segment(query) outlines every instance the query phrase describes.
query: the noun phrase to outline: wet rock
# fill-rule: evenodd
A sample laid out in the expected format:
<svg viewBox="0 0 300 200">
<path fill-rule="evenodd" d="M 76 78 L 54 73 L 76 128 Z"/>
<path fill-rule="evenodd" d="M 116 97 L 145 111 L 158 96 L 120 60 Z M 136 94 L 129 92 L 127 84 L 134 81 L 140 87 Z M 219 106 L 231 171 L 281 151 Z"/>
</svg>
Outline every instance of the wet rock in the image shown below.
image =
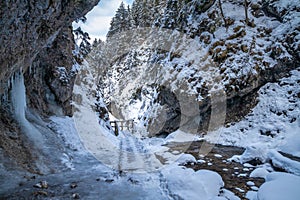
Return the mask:
<svg viewBox="0 0 300 200">
<path fill-rule="evenodd" d="M 110 183 L 114 182 L 114 179 L 105 179 L 105 182 Z"/>
<path fill-rule="evenodd" d="M 73 189 L 77 187 L 78 186 L 77 183 L 71 183 L 70 186 L 71 189 Z"/>
<path fill-rule="evenodd" d="M 134 184 L 138 184 L 140 182 L 138 180 L 134 180 L 134 179 L 130 177 L 128 180 L 130 183 Z"/>
<path fill-rule="evenodd" d="M 44 189 L 48 189 L 48 185 L 47 181 L 42 181 L 34 185 L 34 187 Z"/>
<path fill-rule="evenodd" d="M 38 188 L 42 188 L 42 187 L 41 183 L 38 183 L 36 184 L 32 187 Z"/>
<path fill-rule="evenodd" d="M 48 192 L 44 191 L 37 191 L 32 194 L 37 197 L 38 196 L 42 196 L 47 197 L 48 196 Z"/>
<path fill-rule="evenodd" d="M 74 193 L 72 196 L 73 199 L 80 199 L 80 195 L 78 193 Z"/>
<path fill-rule="evenodd" d="M 248 45 L 241 45 L 241 50 L 245 53 L 249 51 L 248 47 L 246 46 Z"/>
<path fill-rule="evenodd" d="M 259 158 L 255 158 L 249 161 L 246 162 L 250 164 L 254 166 L 255 166 L 263 164 L 261 160 Z"/>
</svg>

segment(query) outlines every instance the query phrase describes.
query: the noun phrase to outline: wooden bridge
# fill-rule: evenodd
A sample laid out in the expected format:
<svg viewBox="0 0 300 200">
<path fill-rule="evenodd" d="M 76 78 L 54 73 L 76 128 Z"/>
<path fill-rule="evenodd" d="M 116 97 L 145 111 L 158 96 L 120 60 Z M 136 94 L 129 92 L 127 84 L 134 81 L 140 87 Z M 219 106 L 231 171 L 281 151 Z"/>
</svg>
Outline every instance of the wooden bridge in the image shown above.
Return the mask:
<svg viewBox="0 0 300 200">
<path fill-rule="evenodd" d="M 134 127 L 134 121 L 133 119 L 131 120 L 115 121 L 111 121 L 110 124 L 114 130 L 115 135 L 118 136 L 119 134 L 120 129 L 122 131 L 124 130 L 133 131 Z"/>
</svg>

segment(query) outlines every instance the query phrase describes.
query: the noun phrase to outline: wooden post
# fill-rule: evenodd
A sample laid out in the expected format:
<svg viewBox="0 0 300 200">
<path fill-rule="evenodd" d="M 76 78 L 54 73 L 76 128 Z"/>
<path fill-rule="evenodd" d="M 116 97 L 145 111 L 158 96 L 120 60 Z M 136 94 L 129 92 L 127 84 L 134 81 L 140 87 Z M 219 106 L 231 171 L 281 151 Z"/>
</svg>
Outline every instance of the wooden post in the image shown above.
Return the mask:
<svg viewBox="0 0 300 200">
<path fill-rule="evenodd" d="M 115 135 L 118 136 L 119 134 L 119 130 L 117 122 L 115 122 Z"/>
<path fill-rule="evenodd" d="M 114 127 L 114 132 L 117 137 L 119 134 L 118 126 L 116 121 L 111 121 L 110 123 L 112 127 L 113 129 Z"/>
</svg>

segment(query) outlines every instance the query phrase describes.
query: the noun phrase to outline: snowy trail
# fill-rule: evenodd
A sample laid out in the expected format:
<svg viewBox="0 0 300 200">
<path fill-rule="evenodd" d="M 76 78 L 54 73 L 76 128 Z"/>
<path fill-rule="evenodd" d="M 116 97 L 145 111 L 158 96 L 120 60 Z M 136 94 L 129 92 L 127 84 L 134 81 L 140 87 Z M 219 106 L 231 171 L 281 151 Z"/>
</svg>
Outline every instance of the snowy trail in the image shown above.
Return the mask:
<svg viewBox="0 0 300 200">
<path fill-rule="evenodd" d="M 153 157 L 151 156 L 151 152 L 147 149 L 146 149 L 144 145 L 145 145 L 141 140 L 135 137 L 131 133 L 127 132 L 122 132 L 122 136 L 120 138 L 120 145 L 119 152 L 120 150 L 119 161 L 120 159 L 119 164 L 120 170 L 124 171 L 141 172 L 147 171 L 148 169 L 152 169 Z"/>
</svg>

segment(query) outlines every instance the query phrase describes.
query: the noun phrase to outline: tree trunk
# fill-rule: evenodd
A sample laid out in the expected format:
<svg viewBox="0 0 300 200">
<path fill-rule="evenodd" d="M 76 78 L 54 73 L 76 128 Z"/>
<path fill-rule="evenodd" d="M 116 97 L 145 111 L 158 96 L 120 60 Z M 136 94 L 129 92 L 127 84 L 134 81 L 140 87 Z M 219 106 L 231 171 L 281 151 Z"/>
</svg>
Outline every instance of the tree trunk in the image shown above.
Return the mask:
<svg viewBox="0 0 300 200">
<path fill-rule="evenodd" d="M 249 24 L 248 11 L 248 4 L 247 0 L 244 0 L 245 16 L 245 20 L 247 25 Z"/>
<path fill-rule="evenodd" d="M 223 12 L 221 0 L 218 0 L 220 10 L 221 14 L 222 17 L 224 21 L 225 27 L 227 27 L 227 24 L 226 19 L 224 15 L 224 12 Z"/>
</svg>

